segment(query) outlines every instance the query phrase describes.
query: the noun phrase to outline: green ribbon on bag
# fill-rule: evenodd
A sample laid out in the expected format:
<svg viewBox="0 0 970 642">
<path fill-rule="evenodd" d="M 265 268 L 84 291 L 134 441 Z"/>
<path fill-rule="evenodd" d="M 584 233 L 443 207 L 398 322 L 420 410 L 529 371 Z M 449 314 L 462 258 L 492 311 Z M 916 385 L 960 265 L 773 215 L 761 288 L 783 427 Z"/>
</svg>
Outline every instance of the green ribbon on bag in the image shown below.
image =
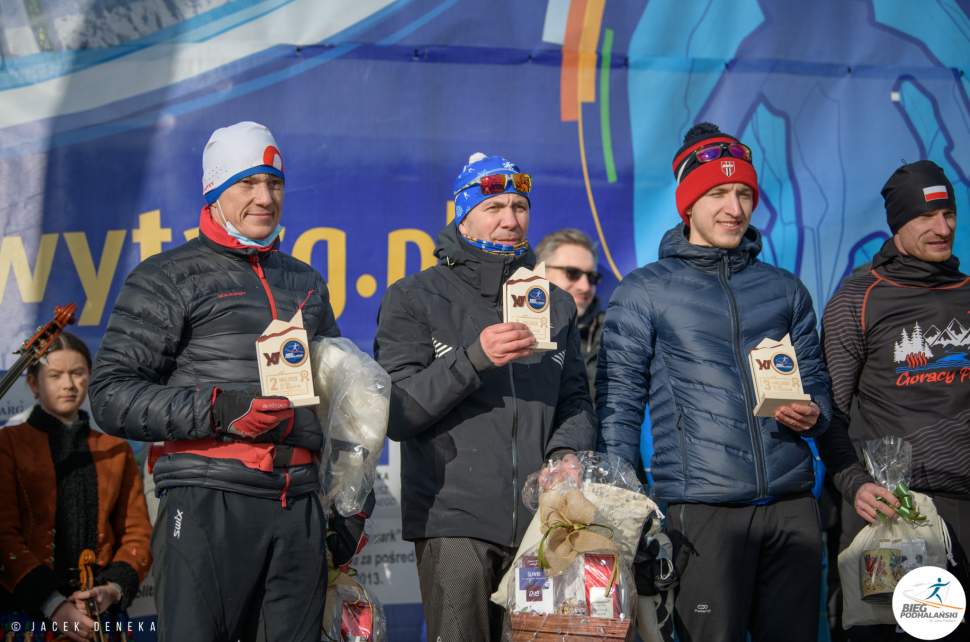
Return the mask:
<svg viewBox="0 0 970 642">
<path fill-rule="evenodd" d="M 893 495 L 899 500 L 900 504 L 898 507 L 892 507 L 895 512 L 904 519 L 914 525 L 921 523 L 926 521 L 926 516 L 920 513 L 918 508 L 915 504 L 912 493 L 905 483 L 901 482 L 893 489 Z M 889 504 L 881 496 L 876 500 Z M 880 517 L 885 520 L 885 516 L 879 513 Z"/>
</svg>

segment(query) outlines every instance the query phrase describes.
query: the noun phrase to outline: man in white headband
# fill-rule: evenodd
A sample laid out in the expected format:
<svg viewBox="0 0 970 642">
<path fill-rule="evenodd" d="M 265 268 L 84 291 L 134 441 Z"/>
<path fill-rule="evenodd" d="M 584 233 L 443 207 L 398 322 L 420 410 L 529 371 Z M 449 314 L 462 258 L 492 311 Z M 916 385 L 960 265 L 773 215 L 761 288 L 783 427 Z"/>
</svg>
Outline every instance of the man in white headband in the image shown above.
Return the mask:
<svg viewBox="0 0 970 642">
<path fill-rule="evenodd" d="M 159 640 L 232 641 L 254 637 L 258 620 L 267 642 L 319 641 L 326 583 L 324 515 L 316 496 L 319 485 L 315 456 L 323 446 L 323 431 L 311 408 L 293 408 L 286 397 L 268 397 L 261 394 L 255 342 L 272 319 L 290 319 L 300 308 L 309 337 L 339 335 L 324 279 L 315 269 L 277 250 L 284 191 L 283 155 L 268 128 L 251 121 L 215 130 L 203 151 L 203 194 L 207 203 L 201 210 L 198 238 L 145 260 L 130 273 L 120 293 L 99 352 L 92 384 L 92 408 L 99 424 L 107 432 L 130 439 L 164 443 L 154 454 L 153 475 L 161 499 L 153 542 L 155 598 L 159 614 Z M 337 563 L 350 558 L 354 551 L 334 551 Z"/>
</svg>

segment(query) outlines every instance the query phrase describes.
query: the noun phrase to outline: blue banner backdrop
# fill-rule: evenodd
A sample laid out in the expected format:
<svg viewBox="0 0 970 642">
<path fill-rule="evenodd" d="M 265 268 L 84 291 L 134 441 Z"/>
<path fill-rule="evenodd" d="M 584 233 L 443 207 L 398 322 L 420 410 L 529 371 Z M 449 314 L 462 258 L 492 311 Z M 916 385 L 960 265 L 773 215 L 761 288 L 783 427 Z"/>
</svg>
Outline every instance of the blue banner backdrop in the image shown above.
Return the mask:
<svg viewBox="0 0 970 642">
<path fill-rule="evenodd" d="M 241 120 L 264 122 L 277 136 L 287 169 L 283 249 L 314 265 L 327 277 L 341 330 L 369 351 L 381 298 L 390 282 L 433 263 L 434 237 L 449 219 L 451 182 L 471 152 L 500 153 L 534 175 L 531 240 L 563 226 L 580 227 L 599 241 L 607 294 L 624 273 L 655 258 L 661 234 L 677 222 L 670 161 L 688 127 L 710 119 L 753 147 L 763 195 L 753 221 L 767 236 L 763 258 L 801 276 L 820 310 L 847 271 L 866 261 L 888 235 L 879 189 L 899 164 L 927 157 L 945 168 L 956 189 L 961 212 L 970 202 L 969 1 L 825 0 L 802 4 L 747 0 L 544 0 L 522 1 L 422 0 L 6 0 L 0 3 L 0 304 L 0 367 L 8 367 L 17 344 L 58 305 L 72 301 L 82 306 L 77 332 L 96 349 L 124 276 L 142 259 L 196 235 L 201 199 L 201 150 L 212 129 Z M 970 257 L 970 225 L 961 220 L 956 253 Z M 392 639 L 413 639 L 403 628 Z"/>
</svg>

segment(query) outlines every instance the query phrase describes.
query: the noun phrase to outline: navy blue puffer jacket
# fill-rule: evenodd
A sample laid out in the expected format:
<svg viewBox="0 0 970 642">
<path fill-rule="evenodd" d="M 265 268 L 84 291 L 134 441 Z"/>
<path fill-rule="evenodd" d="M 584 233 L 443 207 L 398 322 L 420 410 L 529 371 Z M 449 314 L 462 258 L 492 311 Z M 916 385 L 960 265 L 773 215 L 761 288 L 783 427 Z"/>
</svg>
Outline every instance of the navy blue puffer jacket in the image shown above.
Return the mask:
<svg viewBox="0 0 970 642">
<path fill-rule="evenodd" d="M 608 308 L 597 373 L 598 409 L 601 425 L 601 449 L 637 462 L 645 405 L 649 401 L 654 447 L 651 465 L 657 497 L 668 502 L 757 503 L 812 490 L 814 477 L 810 448 L 800 435 L 770 418 L 753 417 L 754 398 L 747 353 L 765 338 L 780 339 L 789 333 L 796 351 L 804 389 L 820 407 L 822 414 L 814 429 L 803 435 L 814 436 L 825 430 L 831 417 L 830 380 L 823 364 L 811 297 L 799 280 L 787 271 L 763 263 L 756 258 L 761 249 L 760 233 L 751 226 L 737 249 L 728 250 L 690 245 L 682 224 L 665 235 L 660 246 L 660 260 L 631 272 L 615 291 Z"/>
</svg>

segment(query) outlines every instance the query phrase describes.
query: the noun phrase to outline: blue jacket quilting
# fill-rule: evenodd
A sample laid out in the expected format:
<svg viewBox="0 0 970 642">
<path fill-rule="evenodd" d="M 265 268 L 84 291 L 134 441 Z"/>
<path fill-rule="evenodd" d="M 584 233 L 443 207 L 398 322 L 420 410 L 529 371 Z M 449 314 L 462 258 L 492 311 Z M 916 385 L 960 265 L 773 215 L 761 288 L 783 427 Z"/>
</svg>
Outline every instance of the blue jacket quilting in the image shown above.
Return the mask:
<svg viewBox="0 0 970 642">
<path fill-rule="evenodd" d="M 690 245 L 682 224 L 664 234 L 659 260 L 631 272 L 616 289 L 607 312 L 597 374 L 597 403 L 601 426 L 600 449 L 637 463 L 645 406 L 649 402 L 654 450 L 651 463 L 657 498 L 669 502 L 758 503 L 811 490 L 814 482 L 812 453 L 802 436 L 816 436 L 826 429 L 831 416 L 830 381 L 822 359 L 811 295 L 793 274 L 757 260 L 761 247 L 761 234 L 751 226 L 737 249 L 728 250 Z M 779 339 L 789 333 L 796 352 L 804 389 L 821 408 L 820 419 L 813 429 L 800 435 L 770 418 L 753 417 L 754 399 L 747 353 L 765 338 Z"/>
</svg>

